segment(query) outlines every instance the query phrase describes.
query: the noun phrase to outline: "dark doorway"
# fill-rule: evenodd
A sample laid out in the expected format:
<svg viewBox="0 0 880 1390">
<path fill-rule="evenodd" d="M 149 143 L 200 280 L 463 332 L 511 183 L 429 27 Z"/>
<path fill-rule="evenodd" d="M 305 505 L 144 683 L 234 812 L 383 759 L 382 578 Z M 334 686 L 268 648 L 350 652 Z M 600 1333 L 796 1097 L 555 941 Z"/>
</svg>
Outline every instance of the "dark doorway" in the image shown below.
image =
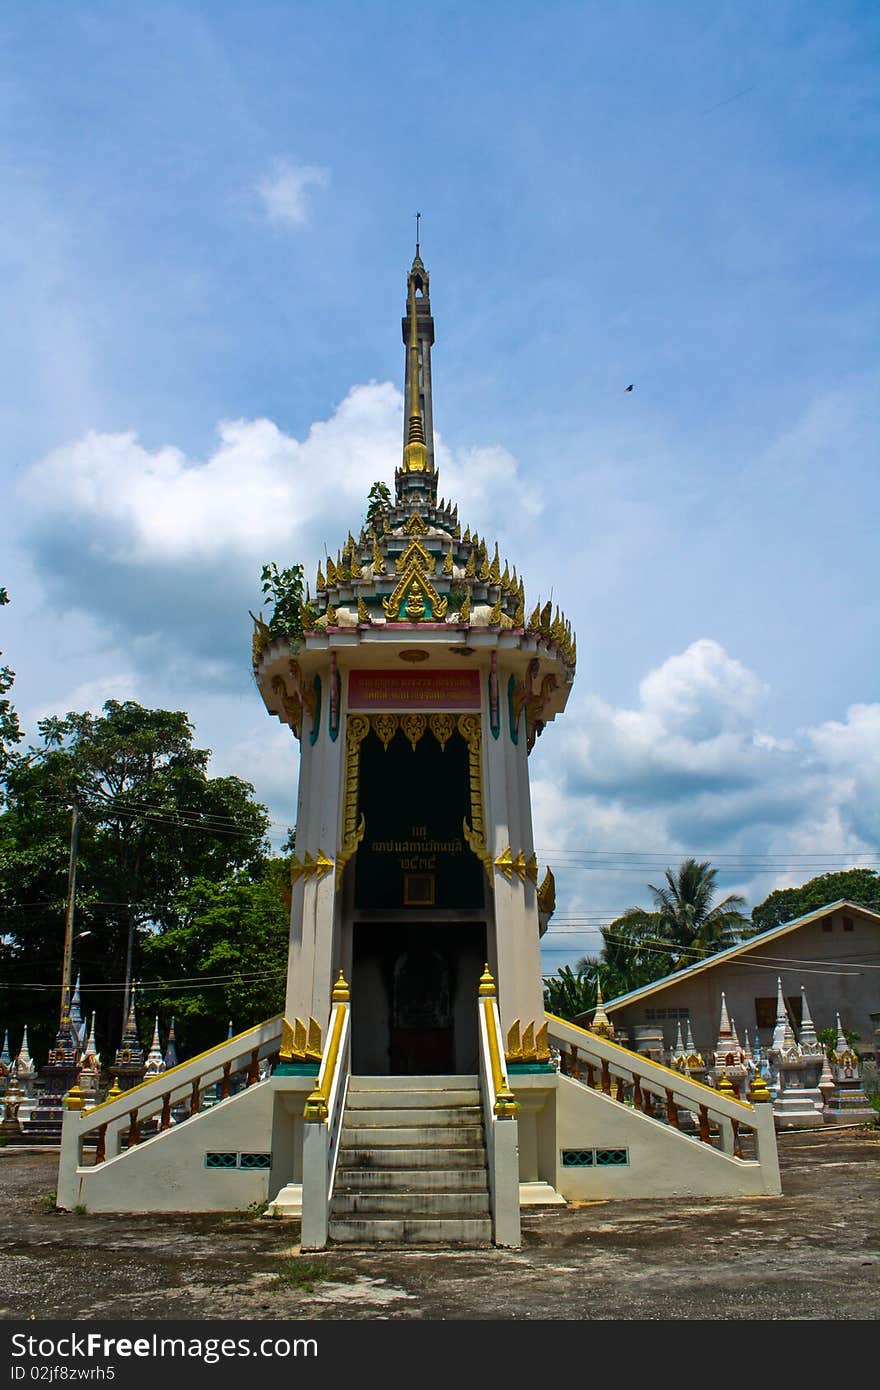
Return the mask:
<svg viewBox="0 0 880 1390">
<path fill-rule="evenodd" d="M 356 923 L 354 930 L 352 994 L 352 1069 L 355 1074 L 475 1074 L 478 1066 L 477 1004 L 479 979 L 485 962 L 486 934 L 484 922 L 414 922 L 392 924 Z"/>
<path fill-rule="evenodd" d="M 390 1057 L 390 1069 L 393 1074 L 443 1073 L 452 1071 L 454 1058 L 452 997 L 450 963 L 446 954 L 429 946 L 412 944 L 398 955 L 392 969 Z"/>
</svg>

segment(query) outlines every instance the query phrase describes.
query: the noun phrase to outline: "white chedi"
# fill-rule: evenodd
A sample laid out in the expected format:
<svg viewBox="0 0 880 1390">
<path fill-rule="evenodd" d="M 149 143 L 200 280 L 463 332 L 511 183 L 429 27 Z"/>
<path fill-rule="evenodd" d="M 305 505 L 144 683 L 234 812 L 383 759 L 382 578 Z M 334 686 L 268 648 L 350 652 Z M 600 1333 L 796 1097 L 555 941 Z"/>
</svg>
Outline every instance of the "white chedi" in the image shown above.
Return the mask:
<svg viewBox="0 0 880 1390">
<path fill-rule="evenodd" d="M 165 1071 L 166 1067 L 160 1044 L 158 1017 L 156 1017 L 154 1023 L 154 1029 L 151 1047 L 145 1062 L 145 1076 L 155 1076 Z"/>
</svg>

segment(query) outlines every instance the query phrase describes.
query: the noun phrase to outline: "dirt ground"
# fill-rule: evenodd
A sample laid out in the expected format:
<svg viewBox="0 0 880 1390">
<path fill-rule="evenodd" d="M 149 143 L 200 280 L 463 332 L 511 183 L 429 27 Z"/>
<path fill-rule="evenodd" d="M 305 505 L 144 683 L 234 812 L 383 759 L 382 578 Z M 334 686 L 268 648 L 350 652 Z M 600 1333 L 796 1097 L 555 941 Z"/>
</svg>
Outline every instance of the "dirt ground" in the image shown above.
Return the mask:
<svg viewBox="0 0 880 1390">
<path fill-rule="evenodd" d="M 271 1222 L 246 1213 L 228 1216 L 94 1216 L 57 1213 L 49 1196 L 56 1186 L 57 1151 L 0 1148 L 0 1319 L 140 1319 L 485 1320 L 877 1319 L 880 1314 L 880 1130 L 798 1132 L 779 1136 L 784 1196 L 775 1199 L 610 1201 L 524 1212 L 522 1250 L 332 1249 L 317 1255 L 300 1255 L 298 1222 Z"/>
</svg>

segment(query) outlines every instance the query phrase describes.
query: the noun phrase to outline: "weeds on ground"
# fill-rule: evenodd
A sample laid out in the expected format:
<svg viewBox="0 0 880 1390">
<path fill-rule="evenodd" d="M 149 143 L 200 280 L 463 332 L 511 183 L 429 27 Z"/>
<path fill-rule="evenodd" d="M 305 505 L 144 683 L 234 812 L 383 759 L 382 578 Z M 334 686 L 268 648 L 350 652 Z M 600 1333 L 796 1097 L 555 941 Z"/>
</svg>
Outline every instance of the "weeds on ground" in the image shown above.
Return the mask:
<svg viewBox="0 0 880 1390">
<path fill-rule="evenodd" d="M 37 1195 L 34 1201 L 34 1207 L 37 1212 L 42 1213 L 50 1213 L 56 1211 L 57 1194 L 55 1190 Z"/>
<path fill-rule="evenodd" d="M 242 1209 L 236 1209 L 221 1213 L 221 1219 L 225 1222 L 238 1222 L 261 1218 L 267 1209 L 269 1204 L 267 1200 L 262 1202 L 255 1202 Z"/>
<path fill-rule="evenodd" d="M 346 1283 L 352 1278 L 351 1271 L 338 1267 L 332 1267 L 321 1262 L 294 1257 L 287 1260 L 280 1270 L 276 1271 L 276 1282 L 271 1286 L 274 1291 L 288 1291 L 293 1290 L 311 1294 L 319 1283 Z"/>
</svg>

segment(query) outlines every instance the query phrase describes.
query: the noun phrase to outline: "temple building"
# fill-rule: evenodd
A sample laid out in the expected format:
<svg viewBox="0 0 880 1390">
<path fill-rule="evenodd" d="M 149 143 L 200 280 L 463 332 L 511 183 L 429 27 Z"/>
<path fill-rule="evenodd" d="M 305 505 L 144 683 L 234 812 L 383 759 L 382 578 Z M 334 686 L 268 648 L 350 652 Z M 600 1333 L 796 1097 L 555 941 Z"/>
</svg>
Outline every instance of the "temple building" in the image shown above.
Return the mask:
<svg viewBox="0 0 880 1390">
<path fill-rule="evenodd" d="M 406 279 L 403 449 L 387 505 L 377 498 L 362 529 L 342 533 L 307 588 L 298 623 L 282 633 L 255 619 L 252 666 L 263 702 L 300 743 L 300 765 L 284 1013 L 85 1112 L 74 1096 L 64 1116 L 58 1204 L 98 1210 L 222 1210 L 268 1200 L 270 1216 L 301 1218 L 303 1249 L 338 1243 L 520 1244 L 520 1206 L 611 1196 L 713 1196 L 778 1193 L 779 1179 L 770 1097 L 755 1105 L 709 1088 L 693 1076 L 692 1038 L 683 1069 L 671 1069 L 622 1046 L 609 1010 L 592 1032 L 544 1013 L 540 941 L 556 902 L 552 871 L 540 868 L 534 848 L 528 770 L 536 739 L 565 710 L 576 671 L 576 643 L 571 623 L 545 596 L 529 598 L 516 564 L 442 496 L 434 452 L 431 356 L 435 340 L 429 277 L 418 247 Z M 95 1145 L 95 1163 L 83 1163 L 84 1145 Z"/>
<path fill-rule="evenodd" d="M 668 1054 L 674 1048 L 677 1025 L 691 1026 L 698 1047 L 707 1055 L 713 1048 L 722 997 L 726 997 L 728 1008 L 765 1052 L 772 1048 L 780 1022 L 778 980 L 781 976 L 786 1011 L 798 1030 L 806 1023 L 808 1044 L 817 1057 L 815 1031 L 834 1028 L 838 1010 L 861 1039 L 855 1049 L 863 1059 L 880 1055 L 880 987 L 873 967 L 880 944 L 880 914 L 852 901 L 838 900 L 765 931 L 605 1003 L 605 1009 L 620 1037 L 642 1052 L 646 1042 Z M 804 1014 L 803 979 L 808 979 L 811 1013 Z"/>
</svg>

